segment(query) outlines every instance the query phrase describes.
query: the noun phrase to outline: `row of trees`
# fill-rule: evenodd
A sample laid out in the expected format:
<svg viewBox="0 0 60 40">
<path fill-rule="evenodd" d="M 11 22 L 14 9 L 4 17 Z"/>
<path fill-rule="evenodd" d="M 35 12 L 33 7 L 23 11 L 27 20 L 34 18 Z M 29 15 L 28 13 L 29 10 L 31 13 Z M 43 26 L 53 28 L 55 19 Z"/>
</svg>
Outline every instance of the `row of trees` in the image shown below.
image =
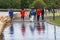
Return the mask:
<svg viewBox="0 0 60 40">
<path fill-rule="evenodd" d="M 44 1 L 46 4 L 46 8 L 60 8 L 60 0 L 44 0 Z"/>
<path fill-rule="evenodd" d="M 60 8 L 60 0 L 0 0 L 0 8 L 4 8 L 5 9 L 10 8 L 19 9 L 24 7 L 25 8 L 29 8 L 33 7 L 38 8 L 36 7 L 43 8 Z"/>
</svg>

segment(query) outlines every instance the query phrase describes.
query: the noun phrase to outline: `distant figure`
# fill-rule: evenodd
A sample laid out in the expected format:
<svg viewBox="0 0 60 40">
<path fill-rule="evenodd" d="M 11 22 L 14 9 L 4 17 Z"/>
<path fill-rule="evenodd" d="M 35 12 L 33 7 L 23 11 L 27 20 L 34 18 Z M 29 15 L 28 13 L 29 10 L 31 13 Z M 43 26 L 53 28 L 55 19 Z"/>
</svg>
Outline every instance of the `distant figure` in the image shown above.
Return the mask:
<svg viewBox="0 0 60 40">
<path fill-rule="evenodd" d="M 24 22 L 25 11 L 22 7 L 21 14 L 21 18 Z"/>
<path fill-rule="evenodd" d="M 13 34 L 13 25 L 12 21 L 13 17 L 13 10 L 11 9 L 10 8 L 9 15 L 11 19 L 11 24 L 10 22 L 11 25 L 10 30 L 10 34 Z"/>
<path fill-rule="evenodd" d="M 34 9 L 34 20 L 36 20 L 36 9 Z"/>
<path fill-rule="evenodd" d="M 9 15 L 11 19 L 12 22 L 13 16 L 13 10 L 11 9 L 10 8 Z"/>
<path fill-rule="evenodd" d="M 49 7 L 48 11 L 50 14 L 51 9 Z"/>
<path fill-rule="evenodd" d="M 44 9 L 42 7 L 42 14 L 41 12 L 42 20 L 44 20 Z"/>
<path fill-rule="evenodd" d="M 37 9 L 36 10 L 37 20 L 39 23 L 39 19 L 41 14 L 41 10 L 39 8 Z"/>
<path fill-rule="evenodd" d="M 30 21 L 33 22 L 34 20 L 34 18 L 35 12 L 33 8 L 30 10 Z"/>
<path fill-rule="evenodd" d="M 52 13 L 55 13 L 55 9 L 52 9 Z"/>
</svg>

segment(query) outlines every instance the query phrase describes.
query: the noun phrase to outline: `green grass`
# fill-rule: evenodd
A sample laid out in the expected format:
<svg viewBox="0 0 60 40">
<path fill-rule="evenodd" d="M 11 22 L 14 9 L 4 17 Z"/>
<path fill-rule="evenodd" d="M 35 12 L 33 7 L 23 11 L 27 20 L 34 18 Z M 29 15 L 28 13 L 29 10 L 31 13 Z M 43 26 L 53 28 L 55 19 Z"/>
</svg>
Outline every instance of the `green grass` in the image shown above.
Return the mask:
<svg viewBox="0 0 60 40">
<path fill-rule="evenodd" d="M 55 24 L 60 25 L 60 19 L 54 19 L 56 20 L 51 20 L 48 22 L 52 22 L 50 23 Z"/>
<path fill-rule="evenodd" d="M 53 13 L 48 13 L 43 16 L 47 17 L 53 16 Z M 60 16 L 60 13 L 58 12 L 54 14 L 56 15 L 54 16 Z"/>
</svg>

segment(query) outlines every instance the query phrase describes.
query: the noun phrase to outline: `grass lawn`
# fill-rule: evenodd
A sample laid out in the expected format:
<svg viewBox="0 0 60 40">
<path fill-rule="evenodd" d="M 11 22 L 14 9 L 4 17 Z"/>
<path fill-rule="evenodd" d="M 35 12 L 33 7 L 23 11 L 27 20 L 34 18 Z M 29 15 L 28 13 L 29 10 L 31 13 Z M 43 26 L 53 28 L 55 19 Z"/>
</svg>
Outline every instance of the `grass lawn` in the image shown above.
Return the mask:
<svg viewBox="0 0 60 40">
<path fill-rule="evenodd" d="M 43 16 L 47 17 L 53 16 L 53 13 L 48 13 Z M 56 12 L 58 13 L 55 13 L 55 16 L 60 16 L 60 13 Z"/>
<path fill-rule="evenodd" d="M 52 20 L 48 21 L 51 22 L 53 24 L 60 25 L 60 19 L 54 19 L 56 20 Z"/>
</svg>

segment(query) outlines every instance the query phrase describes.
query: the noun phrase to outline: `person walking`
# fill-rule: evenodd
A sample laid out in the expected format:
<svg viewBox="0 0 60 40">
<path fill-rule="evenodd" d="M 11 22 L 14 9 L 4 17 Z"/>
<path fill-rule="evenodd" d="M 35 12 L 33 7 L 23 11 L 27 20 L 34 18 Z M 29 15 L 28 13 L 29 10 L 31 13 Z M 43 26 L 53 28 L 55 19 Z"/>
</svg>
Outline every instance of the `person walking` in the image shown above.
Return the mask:
<svg viewBox="0 0 60 40">
<path fill-rule="evenodd" d="M 25 11 L 24 8 L 22 8 L 21 13 L 21 18 L 24 22 Z"/>
<path fill-rule="evenodd" d="M 41 14 L 41 10 L 39 9 L 40 8 L 36 9 L 37 21 L 38 23 L 39 21 L 39 19 Z"/>
<path fill-rule="evenodd" d="M 34 10 L 35 14 L 34 12 L 34 19 L 36 22 L 36 10 Z"/>
<path fill-rule="evenodd" d="M 41 12 L 42 20 L 44 20 L 44 9 L 42 7 L 42 14 Z"/>
<path fill-rule="evenodd" d="M 11 8 L 9 11 L 9 15 L 11 19 L 12 22 L 13 16 L 13 10 Z"/>
<path fill-rule="evenodd" d="M 34 20 L 34 18 L 35 12 L 33 8 L 30 10 L 30 21 L 33 22 Z"/>
</svg>

